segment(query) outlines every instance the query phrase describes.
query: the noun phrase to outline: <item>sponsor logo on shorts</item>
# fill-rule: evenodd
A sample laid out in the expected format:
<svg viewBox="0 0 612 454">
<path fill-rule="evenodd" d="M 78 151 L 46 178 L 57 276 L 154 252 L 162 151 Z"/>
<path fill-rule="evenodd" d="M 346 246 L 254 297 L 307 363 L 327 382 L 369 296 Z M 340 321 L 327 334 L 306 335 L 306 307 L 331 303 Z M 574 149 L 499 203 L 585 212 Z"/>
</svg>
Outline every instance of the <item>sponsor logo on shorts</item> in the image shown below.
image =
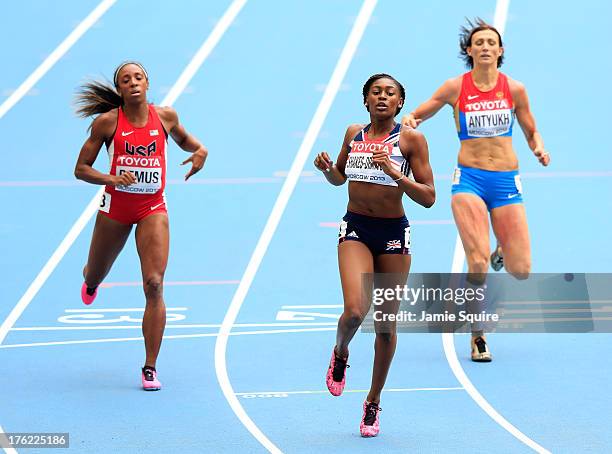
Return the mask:
<svg viewBox="0 0 612 454">
<path fill-rule="evenodd" d="M 163 203 L 160 203 L 156 205 L 150 207 L 150 208 L 152 211 L 156 209 L 165 204 L 165 202 L 161 202 Z"/>
<path fill-rule="evenodd" d="M 388 251 L 402 248 L 401 241 L 402 240 L 391 240 L 387 242 L 386 246 L 386 250 Z"/>
<path fill-rule="evenodd" d="M 520 195 L 520 193 L 516 193 L 514 194 L 508 194 L 508 199 L 511 199 L 516 197 Z"/>
<path fill-rule="evenodd" d="M 355 238 L 359 238 L 359 237 L 356 233 L 355 231 L 351 231 L 347 236 L 348 237 Z"/>
</svg>

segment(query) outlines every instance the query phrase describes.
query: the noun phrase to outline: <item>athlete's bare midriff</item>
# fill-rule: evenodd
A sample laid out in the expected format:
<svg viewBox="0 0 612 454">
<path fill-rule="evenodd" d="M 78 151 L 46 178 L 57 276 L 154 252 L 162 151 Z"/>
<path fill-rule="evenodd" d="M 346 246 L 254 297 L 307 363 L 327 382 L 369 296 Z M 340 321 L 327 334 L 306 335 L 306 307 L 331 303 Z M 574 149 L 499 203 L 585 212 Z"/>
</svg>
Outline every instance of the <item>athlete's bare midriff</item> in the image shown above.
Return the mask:
<svg viewBox="0 0 612 454">
<path fill-rule="evenodd" d="M 462 141 L 458 159 L 458 163 L 463 166 L 493 171 L 509 171 L 518 169 L 518 160 L 513 148 L 511 137 L 489 137 L 485 138 L 478 138 Z"/>
<path fill-rule="evenodd" d="M 404 209 L 402 203 L 403 192 L 396 187 L 386 186 L 363 182 L 357 182 L 351 181 L 349 184 L 349 196 L 348 211 L 368 216 L 384 218 L 396 218 L 404 215 Z"/>
</svg>

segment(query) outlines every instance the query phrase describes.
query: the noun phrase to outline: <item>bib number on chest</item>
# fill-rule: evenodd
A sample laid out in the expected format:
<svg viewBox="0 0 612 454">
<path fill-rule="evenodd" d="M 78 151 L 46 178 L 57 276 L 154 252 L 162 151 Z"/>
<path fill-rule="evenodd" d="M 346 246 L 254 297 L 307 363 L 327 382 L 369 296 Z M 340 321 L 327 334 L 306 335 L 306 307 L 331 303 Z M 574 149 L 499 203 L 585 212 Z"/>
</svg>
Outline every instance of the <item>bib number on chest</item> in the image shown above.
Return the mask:
<svg viewBox="0 0 612 454">
<path fill-rule="evenodd" d="M 138 194 L 150 194 L 158 192 L 161 188 L 162 184 L 162 168 L 147 168 L 123 166 L 117 166 L 116 173 L 119 176 L 126 172 L 131 172 L 135 175 L 137 182 L 128 186 L 116 186 L 116 190 L 122 192 Z"/>
<path fill-rule="evenodd" d="M 465 116 L 467 132 L 470 137 L 493 137 L 509 133 L 512 122 L 512 111 L 509 109 L 504 109 L 502 110 L 498 110 L 474 112 L 466 112 Z"/>
</svg>

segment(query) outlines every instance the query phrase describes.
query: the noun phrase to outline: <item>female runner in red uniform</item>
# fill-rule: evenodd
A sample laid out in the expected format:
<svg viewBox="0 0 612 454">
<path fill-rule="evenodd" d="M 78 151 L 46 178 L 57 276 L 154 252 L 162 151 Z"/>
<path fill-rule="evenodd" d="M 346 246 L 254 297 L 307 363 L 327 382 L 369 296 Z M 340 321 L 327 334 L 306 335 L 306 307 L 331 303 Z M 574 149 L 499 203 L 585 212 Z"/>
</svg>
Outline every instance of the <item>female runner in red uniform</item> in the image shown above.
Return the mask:
<svg viewBox="0 0 612 454">
<path fill-rule="evenodd" d="M 109 272 L 112 265 L 125 244 L 134 224 L 136 225 L 135 238 L 140 261 L 146 302 L 142 327 L 145 342 L 146 358 L 141 373 L 142 386 L 146 390 L 161 390 L 155 367 L 162 340 L 166 319 L 165 306 L 163 298 L 163 280 L 168 258 L 169 242 L 168 220 L 164 192 L 166 176 L 166 158 L 167 134 L 183 149 L 193 154 L 183 164 L 191 163 L 192 167 L 185 177 L 186 180 L 202 168 L 208 153 L 205 147 L 182 126 L 174 109 L 148 104 L 146 95 L 149 85 L 147 72 L 139 62 L 127 62 L 120 65 L 114 73 L 114 87 L 98 82 L 92 82 L 83 86 L 77 96 L 78 114 L 83 117 L 97 115 L 91 126 L 91 134 L 80 151 L 75 170 L 76 178 L 105 187 L 96 220 L 87 263 L 84 268 L 84 282 L 80 293 L 84 304 L 91 304 L 97 295 L 97 288 Z M 101 173 L 92 167 L 103 144 L 107 146 L 110 162 L 110 173 Z"/>
<path fill-rule="evenodd" d="M 455 121 L 461 145 L 452 186 L 452 210 L 468 262 L 468 280 L 474 285 L 482 285 L 486 277 L 489 260 L 496 271 L 502 267 L 519 279 L 527 278 L 531 268 L 530 244 L 517 158 L 512 145 L 512 130 L 515 116 L 533 153 L 542 165 L 547 166 L 550 161 L 549 153 L 545 151 L 542 138 L 536 128 L 535 120 L 530 108 L 526 90 L 523 84 L 506 76 L 498 70 L 503 61 L 503 48 L 501 36 L 495 28 L 478 19 L 474 25 L 470 21 L 467 28 L 463 27 L 460 41 L 461 53 L 469 72 L 446 81 L 430 98 L 401 121 L 415 128 L 418 124 L 434 115 L 446 104 L 454 108 Z M 471 358 L 477 362 L 490 362 L 492 357 L 482 331 L 472 325 Z M 490 257 L 489 230 L 489 214 L 498 245 Z"/>
<path fill-rule="evenodd" d="M 340 226 L 338 252 L 338 259 L 344 299 L 344 311 L 339 319 L 336 340 L 326 377 L 326 385 L 333 396 L 342 394 L 345 384 L 350 342 L 369 310 L 373 295 L 363 295 L 365 273 L 394 273 L 385 275 L 398 282 L 386 282 L 380 288 L 393 288 L 397 285 L 405 285 L 411 264 L 410 247 L 410 227 L 401 201 L 404 194 L 417 203 L 426 207 L 432 206 L 435 200 L 435 192 L 426 139 L 416 130 L 396 123 L 394 119 L 401 109 L 405 98 L 404 88 L 397 80 L 386 74 L 375 74 L 363 86 L 363 100 L 370 117 L 370 125 L 349 125 L 335 166 L 326 152 L 318 154 L 314 163 L 330 183 L 337 186 L 349 181 L 349 199 L 347 211 Z M 394 355 L 397 342 L 395 321 L 380 322 L 375 314 L 374 321 L 376 331 L 374 363 L 370 390 L 363 405 L 363 414 L 360 425 L 361 436 L 375 437 L 379 432 L 380 396 Z M 396 314 L 399 301 L 389 301 L 385 314 Z"/>
</svg>

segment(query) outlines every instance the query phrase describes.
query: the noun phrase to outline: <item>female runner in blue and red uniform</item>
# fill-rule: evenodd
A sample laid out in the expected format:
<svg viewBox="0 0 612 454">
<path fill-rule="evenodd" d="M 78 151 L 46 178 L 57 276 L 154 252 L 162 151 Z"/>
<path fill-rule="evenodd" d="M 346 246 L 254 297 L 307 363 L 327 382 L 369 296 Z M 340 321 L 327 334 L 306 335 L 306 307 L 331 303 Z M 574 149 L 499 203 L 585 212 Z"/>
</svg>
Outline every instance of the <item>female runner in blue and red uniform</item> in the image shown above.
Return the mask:
<svg viewBox="0 0 612 454">
<path fill-rule="evenodd" d="M 495 28 L 478 19 L 474 25 L 470 21 L 467 28 L 463 27 L 460 41 L 461 53 L 470 72 L 446 81 L 430 98 L 401 121 L 415 128 L 418 124 L 434 115 L 446 104 L 453 106 L 456 125 L 461 145 L 452 184 L 452 210 L 468 262 L 468 280 L 475 285 L 481 285 L 485 281 L 489 260 L 496 271 L 505 266 L 506 270 L 517 278 L 527 278 L 531 268 L 530 245 L 517 159 L 512 144 L 512 132 L 515 116 L 518 121 L 533 153 L 542 165 L 548 166 L 550 159 L 536 126 L 524 85 L 508 77 L 497 69 L 502 65 L 504 51 L 501 36 Z M 477 362 L 490 362 L 492 357 L 482 331 L 472 326 L 471 359 Z M 489 228 L 489 215 L 498 245 L 490 257 Z"/>
<path fill-rule="evenodd" d="M 349 125 L 335 166 L 326 152 L 317 155 L 314 164 L 332 185 L 342 185 L 348 180 L 349 199 L 347 212 L 341 223 L 339 235 L 338 258 L 344 301 L 344 311 L 339 319 L 336 340 L 326 377 L 326 383 L 331 395 L 339 396 L 343 392 L 349 351 L 348 345 L 367 314 L 372 300 L 371 295 L 362 297 L 364 274 L 379 273 L 391 273 L 396 282 L 386 282 L 384 286 L 391 288 L 406 283 L 411 262 L 410 249 L 410 227 L 401 201 L 404 194 L 419 204 L 430 208 L 436 199 L 432 172 L 429 162 L 427 143 L 423 135 L 415 130 L 396 123 L 394 119 L 403 106 L 405 95 L 404 87 L 394 78 L 386 74 L 375 74 L 363 86 L 363 99 L 370 116 L 370 125 Z M 395 322 L 378 323 L 375 316 L 375 354 L 371 387 L 364 403 L 360 431 L 363 437 L 376 436 L 379 432 L 380 397 L 394 354 L 397 342 Z M 391 309 L 385 313 L 397 313 L 397 301 L 391 301 Z M 411 171 L 413 178 L 407 178 Z"/>
<path fill-rule="evenodd" d="M 112 265 L 125 244 L 134 224 L 136 225 L 135 240 L 140 259 L 146 303 L 142 327 L 145 342 L 146 358 L 141 373 L 142 386 L 146 390 L 161 390 L 155 366 L 162 340 L 166 319 L 163 291 L 163 280 L 168 258 L 169 242 L 168 220 L 164 192 L 166 177 L 166 158 L 167 134 L 183 149 L 193 154 L 182 164 L 191 162 L 192 166 L 185 179 L 189 178 L 203 167 L 208 153 L 205 147 L 183 128 L 174 109 L 148 104 L 146 95 L 149 85 L 147 72 L 139 62 L 126 62 L 119 66 L 114 73 L 114 87 L 98 82 L 85 84 L 77 96 L 78 114 L 84 117 L 97 115 L 91 126 L 91 134 L 80 151 L 75 170 L 76 178 L 95 184 L 105 185 L 105 191 L 101 199 L 84 274 L 81 296 L 84 303 L 90 305 L 97 295 L 97 289 L 110 270 Z M 93 165 L 103 144 L 107 146 L 110 162 L 109 174 L 98 172 Z"/>
</svg>

